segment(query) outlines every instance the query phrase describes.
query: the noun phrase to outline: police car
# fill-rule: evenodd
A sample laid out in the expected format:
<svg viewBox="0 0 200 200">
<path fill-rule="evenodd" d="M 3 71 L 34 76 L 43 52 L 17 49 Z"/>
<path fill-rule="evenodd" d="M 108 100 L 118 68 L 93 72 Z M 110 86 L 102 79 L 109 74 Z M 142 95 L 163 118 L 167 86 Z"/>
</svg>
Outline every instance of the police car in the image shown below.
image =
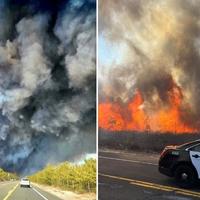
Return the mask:
<svg viewBox="0 0 200 200">
<path fill-rule="evenodd" d="M 178 184 L 180 186 L 184 188 L 190 188 L 195 185 L 195 184 L 200 178 L 200 140 L 196 140 L 179 146 L 167 146 L 162 152 L 159 161 L 159 169 L 160 173 L 164 174 L 171 177 L 174 177 Z"/>
</svg>

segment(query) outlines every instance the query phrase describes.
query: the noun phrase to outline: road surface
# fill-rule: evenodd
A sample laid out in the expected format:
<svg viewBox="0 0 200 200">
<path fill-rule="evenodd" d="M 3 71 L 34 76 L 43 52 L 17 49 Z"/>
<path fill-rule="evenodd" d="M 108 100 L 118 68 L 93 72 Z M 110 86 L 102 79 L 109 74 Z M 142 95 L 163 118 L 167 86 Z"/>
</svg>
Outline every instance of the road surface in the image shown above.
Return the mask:
<svg viewBox="0 0 200 200">
<path fill-rule="evenodd" d="M 192 190 L 187 190 L 179 188 L 176 184 L 173 179 L 163 175 L 158 172 L 158 164 L 159 155 L 155 154 L 139 153 L 141 152 L 133 153 L 128 153 L 113 151 L 101 151 L 100 149 L 99 154 L 99 200 L 164 200 L 195 200 L 200 199 L 200 186 L 198 186 Z"/>
<path fill-rule="evenodd" d="M 32 184 L 31 188 L 22 188 L 19 186 L 19 182 L 13 181 L 15 182 L 4 182 L 0 183 L 0 200 L 61 200 L 61 199 L 33 185 Z"/>
</svg>

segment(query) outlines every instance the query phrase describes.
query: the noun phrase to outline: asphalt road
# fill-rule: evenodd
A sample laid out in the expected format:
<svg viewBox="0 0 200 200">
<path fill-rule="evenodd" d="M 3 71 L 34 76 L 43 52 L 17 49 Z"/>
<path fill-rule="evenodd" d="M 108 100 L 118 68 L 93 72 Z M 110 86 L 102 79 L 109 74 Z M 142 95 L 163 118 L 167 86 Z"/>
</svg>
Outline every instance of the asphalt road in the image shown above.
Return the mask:
<svg viewBox="0 0 200 200">
<path fill-rule="evenodd" d="M 99 176 L 98 180 L 99 184 L 99 200 L 164 200 L 193 200 L 200 199 L 200 185 L 193 189 L 189 190 L 182 189 L 178 187 L 173 179 L 163 175 L 158 172 L 158 164 L 159 155 L 155 154 L 140 153 L 140 152 L 135 153 L 131 153 L 103 151 L 99 151 Z"/>
<path fill-rule="evenodd" d="M 0 200 L 61 200 L 61 199 L 33 185 L 32 184 L 31 188 L 22 188 L 19 186 L 19 182 L 15 182 L 17 181 L 13 182 L 6 182 L 0 183 Z"/>
</svg>

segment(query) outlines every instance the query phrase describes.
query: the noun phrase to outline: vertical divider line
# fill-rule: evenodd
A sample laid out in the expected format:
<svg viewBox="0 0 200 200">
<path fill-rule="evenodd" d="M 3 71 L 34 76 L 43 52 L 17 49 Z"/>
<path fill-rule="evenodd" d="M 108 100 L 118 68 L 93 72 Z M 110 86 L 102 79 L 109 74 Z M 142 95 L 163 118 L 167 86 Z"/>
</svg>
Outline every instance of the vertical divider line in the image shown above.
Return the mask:
<svg viewBox="0 0 200 200">
<path fill-rule="evenodd" d="M 99 64 L 98 49 L 98 33 L 99 29 L 98 24 L 98 16 L 99 18 L 98 11 L 98 0 L 96 0 L 96 199 L 98 199 L 98 141 L 99 143 L 98 138 L 99 140 L 98 135 L 98 70 L 99 68 L 98 69 Z"/>
</svg>

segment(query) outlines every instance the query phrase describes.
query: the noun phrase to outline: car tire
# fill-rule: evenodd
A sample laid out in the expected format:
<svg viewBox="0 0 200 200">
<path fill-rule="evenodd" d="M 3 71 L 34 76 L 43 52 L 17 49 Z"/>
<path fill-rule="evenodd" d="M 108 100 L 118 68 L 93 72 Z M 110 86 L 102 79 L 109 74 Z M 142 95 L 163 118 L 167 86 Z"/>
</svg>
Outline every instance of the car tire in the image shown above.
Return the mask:
<svg viewBox="0 0 200 200">
<path fill-rule="evenodd" d="M 197 180 L 195 172 L 192 168 L 192 167 L 185 165 L 180 165 L 182 166 L 178 166 L 175 170 L 175 179 L 178 185 L 183 188 L 190 188 L 194 186 Z"/>
</svg>

